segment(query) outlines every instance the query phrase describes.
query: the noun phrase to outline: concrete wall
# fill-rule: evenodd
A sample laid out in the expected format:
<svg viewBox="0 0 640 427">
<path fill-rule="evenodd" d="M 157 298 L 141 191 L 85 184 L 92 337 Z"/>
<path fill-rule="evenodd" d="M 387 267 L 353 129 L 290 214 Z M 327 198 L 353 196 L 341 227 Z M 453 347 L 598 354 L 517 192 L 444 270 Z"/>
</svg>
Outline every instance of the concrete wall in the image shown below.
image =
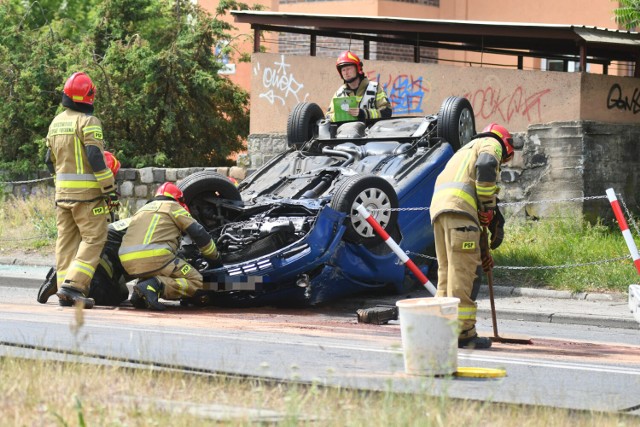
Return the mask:
<svg viewBox="0 0 640 427">
<path fill-rule="evenodd" d="M 525 131 L 530 124 L 563 121 L 591 120 L 613 123 L 640 123 L 640 79 L 636 78 L 574 73 L 511 70 L 397 62 L 365 61 L 364 70 L 367 75 L 383 85 L 393 105 L 395 115 L 424 115 L 437 113 L 443 99 L 451 95 L 467 97 L 473 104 L 478 129 L 493 121 L 500 123 L 515 132 Z M 326 110 L 332 96 L 342 82 L 337 72 L 334 59 L 276 54 L 254 54 L 252 61 L 253 71 L 251 100 L 251 134 L 285 133 L 289 113 L 298 102 L 314 102 Z"/>
<path fill-rule="evenodd" d="M 597 217 L 612 218 L 613 214 L 608 200 L 604 198 L 606 189 L 611 188 L 621 195 L 630 210 L 636 213 L 640 212 L 640 139 L 640 126 L 624 124 L 606 124 L 587 121 L 578 121 L 531 125 L 526 133 L 518 135 L 516 142 L 521 148 L 516 150 L 515 159 L 502 169 L 502 200 L 508 202 L 534 201 L 539 203 L 511 206 L 507 210 L 527 217 L 536 218 L 570 214 L 582 215 L 594 221 Z M 562 203 L 546 202 L 563 200 Z M 594 199 L 581 200 L 590 197 Z"/>
</svg>

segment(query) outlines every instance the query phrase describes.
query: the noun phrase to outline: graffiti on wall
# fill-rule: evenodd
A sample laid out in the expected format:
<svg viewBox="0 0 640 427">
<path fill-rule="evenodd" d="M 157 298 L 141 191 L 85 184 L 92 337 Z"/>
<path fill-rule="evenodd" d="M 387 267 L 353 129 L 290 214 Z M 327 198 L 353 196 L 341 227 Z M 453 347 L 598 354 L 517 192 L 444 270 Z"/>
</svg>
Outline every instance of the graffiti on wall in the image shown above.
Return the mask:
<svg viewBox="0 0 640 427">
<path fill-rule="evenodd" d="M 429 94 L 428 84 L 424 82 L 422 76 L 415 77 L 412 75 L 400 74 L 395 76 L 390 74 L 383 78 L 381 74 L 374 71 L 366 73 L 368 79 L 379 81 L 389 98 L 394 115 L 406 115 L 423 112 L 423 104 L 426 100 L 425 97 Z"/>
<path fill-rule="evenodd" d="M 551 92 L 550 88 L 533 91 L 529 91 L 520 85 L 509 91 L 489 85 L 466 93 L 463 96 L 469 99 L 472 105 L 476 117 L 508 124 L 515 118 L 523 118 L 530 122 L 543 122 L 542 117 L 542 104 L 543 98 Z"/>
<path fill-rule="evenodd" d="M 281 55 L 280 60 L 273 63 L 273 66 L 265 66 L 262 70 L 259 61 L 253 69 L 255 75 L 262 73 L 262 89 L 260 89 L 259 97 L 266 99 L 272 106 L 277 100 L 284 106 L 289 100 L 294 104 L 305 101 L 310 94 L 303 91 L 305 85 L 297 81 L 290 69 L 291 65 L 285 61 L 285 55 Z"/>
<path fill-rule="evenodd" d="M 635 88 L 631 97 L 624 95 L 621 86 L 615 82 L 610 89 L 607 98 L 607 109 L 615 109 L 623 111 L 630 111 L 634 114 L 640 113 L 640 88 Z"/>
</svg>

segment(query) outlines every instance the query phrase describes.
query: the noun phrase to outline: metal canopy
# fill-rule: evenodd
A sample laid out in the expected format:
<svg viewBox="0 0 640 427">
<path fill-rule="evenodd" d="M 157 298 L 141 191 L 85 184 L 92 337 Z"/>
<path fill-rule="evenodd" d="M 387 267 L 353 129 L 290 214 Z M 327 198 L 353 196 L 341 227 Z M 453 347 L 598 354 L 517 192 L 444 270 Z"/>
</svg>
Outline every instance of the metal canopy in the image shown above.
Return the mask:
<svg viewBox="0 0 640 427">
<path fill-rule="evenodd" d="M 231 11 L 237 23 L 249 23 L 255 32 L 254 51 L 260 51 L 260 31 L 306 34 L 311 35 L 310 54 L 315 55 L 315 36 L 323 36 L 379 42 L 445 49 L 502 54 L 508 55 L 580 61 L 582 71 L 586 69 L 587 62 L 602 64 L 606 67 L 613 61 L 627 61 L 635 64 L 635 76 L 640 78 L 640 33 L 583 26 L 565 25 L 425 19 L 418 19 L 391 17 L 372 17 L 294 13 L 281 13 L 258 11 Z M 419 63 L 419 55 L 414 58 Z"/>
</svg>

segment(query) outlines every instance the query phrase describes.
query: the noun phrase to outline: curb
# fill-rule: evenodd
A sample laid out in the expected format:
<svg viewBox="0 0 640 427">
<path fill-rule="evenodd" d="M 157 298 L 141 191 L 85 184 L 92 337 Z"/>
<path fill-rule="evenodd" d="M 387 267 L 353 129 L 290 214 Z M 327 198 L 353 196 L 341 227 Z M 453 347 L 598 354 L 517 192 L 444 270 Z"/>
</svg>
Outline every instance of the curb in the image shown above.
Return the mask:
<svg viewBox="0 0 640 427">
<path fill-rule="evenodd" d="M 522 297 L 545 298 L 582 300 L 595 301 L 627 301 L 627 295 L 619 292 L 609 293 L 592 293 L 580 292 L 576 293 L 569 291 L 561 291 L 545 289 L 527 288 L 521 288 L 513 286 L 494 286 L 494 296 L 513 297 L 521 296 Z M 489 294 L 487 287 L 482 287 L 479 296 L 488 296 Z"/>
<path fill-rule="evenodd" d="M 55 266 L 55 258 L 49 257 L 45 257 L 37 255 L 24 254 L 24 258 L 18 258 L 12 257 L 0 256 L 0 265 L 32 266 L 35 267 L 50 267 Z"/>
<path fill-rule="evenodd" d="M 523 310 L 518 310 L 500 309 L 497 315 L 497 320 L 499 325 L 500 320 L 518 320 L 522 321 L 570 325 L 579 325 L 603 327 L 622 329 L 640 329 L 640 324 L 636 322 L 633 318 L 627 318 L 606 316 L 594 315 L 581 315 L 557 313 L 553 312 L 539 313 Z M 477 317 L 491 320 L 491 309 L 478 308 Z"/>
</svg>

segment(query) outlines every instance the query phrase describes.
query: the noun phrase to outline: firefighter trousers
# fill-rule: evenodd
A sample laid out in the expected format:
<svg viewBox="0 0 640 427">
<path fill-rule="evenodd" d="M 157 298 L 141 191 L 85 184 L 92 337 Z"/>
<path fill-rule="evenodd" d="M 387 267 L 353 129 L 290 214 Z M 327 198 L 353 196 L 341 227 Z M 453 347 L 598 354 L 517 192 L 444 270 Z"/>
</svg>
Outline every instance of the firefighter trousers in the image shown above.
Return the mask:
<svg viewBox="0 0 640 427">
<path fill-rule="evenodd" d="M 80 291 L 86 296 L 89 292 L 89 287 L 100 259 L 100 256 L 107 238 L 109 212 L 106 203 L 103 199 L 93 201 L 83 202 L 56 202 L 56 219 L 58 235 L 56 243 L 56 255 L 57 285 L 59 289 L 63 285 L 72 287 Z"/>
<path fill-rule="evenodd" d="M 169 300 L 176 300 L 185 297 L 192 297 L 196 291 L 203 288 L 203 278 L 199 271 L 181 258 L 177 257 L 174 260 L 161 269 L 153 272 L 152 274 L 146 274 L 137 276 L 141 281 L 145 279 L 154 277 L 160 281 L 164 286 L 162 298 Z"/>
<path fill-rule="evenodd" d="M 481 254 L 479 245 L 481 232 L 477 224 L 470 218 L 463 214 L 445 212 L 438 215 L 433 224 L 437 259 L 438 263 L 438 276 L 437 297 L 455 297 L 460 299 L 458 314 L 459 339 L 471 338 L 477 335 L 475 326 L 476 320 L 477 305 L 475 301 L 481 282 Z"/>
</svg>

